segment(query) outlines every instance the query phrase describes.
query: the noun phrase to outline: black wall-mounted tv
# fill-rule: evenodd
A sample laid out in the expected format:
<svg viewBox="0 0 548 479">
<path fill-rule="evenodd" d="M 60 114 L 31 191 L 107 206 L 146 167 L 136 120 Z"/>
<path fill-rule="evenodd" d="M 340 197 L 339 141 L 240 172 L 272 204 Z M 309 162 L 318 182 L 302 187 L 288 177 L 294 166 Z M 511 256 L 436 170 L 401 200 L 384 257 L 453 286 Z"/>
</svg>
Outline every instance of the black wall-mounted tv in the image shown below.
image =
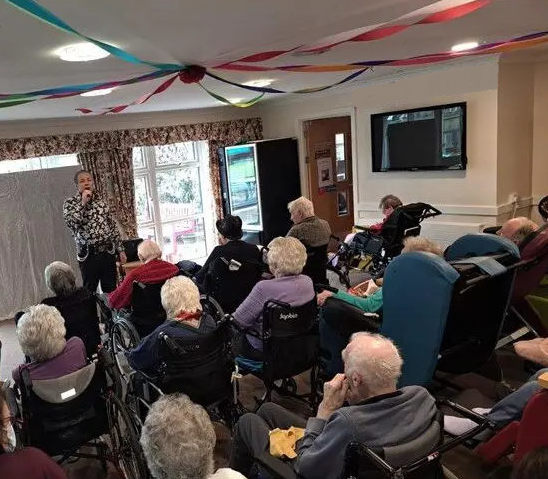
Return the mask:
<svg viewBox="0 0 548 479">
<path fill-rule="evenodd" d="M 375 114 L 371 115 L 372 159 L 372 172 L 382 172 L 398 170 L 466 170 L 466 102 L 458 103 L 384 113 Z"/>
</svg>

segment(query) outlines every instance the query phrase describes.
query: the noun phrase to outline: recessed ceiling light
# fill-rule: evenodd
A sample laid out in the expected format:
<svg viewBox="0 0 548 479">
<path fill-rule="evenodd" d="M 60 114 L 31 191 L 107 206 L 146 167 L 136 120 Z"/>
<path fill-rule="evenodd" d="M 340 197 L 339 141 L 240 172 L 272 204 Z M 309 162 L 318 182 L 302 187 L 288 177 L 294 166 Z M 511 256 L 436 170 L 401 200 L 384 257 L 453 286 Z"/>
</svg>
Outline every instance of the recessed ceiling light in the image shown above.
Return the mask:
<svg viewBox="0 0 548 479">
<path fill-rule="evenodd" d="M 265 87 L 271 84 L 275 80 L 271 79 L 256 79 L 258 80 L 254 80 L 243 83 L 243 85 L 254 87 Z"/>
<path fill-rule="evenodd" d="M 55 54 L 65 61 L 76 62 L 82 62 L 96 60 L 109 56 L 109 53 L 96 45 L 88 42 L 83 42 L 62 47 L 55 51 Z"/>
<path fill-rule="evenodd" d="M 465 42 L 453 45 L 451 48 L 451 51 L 456 52 L 460 52 L 470 50 L 478 47 L 479 43 L 475 41 L 471 41 L 469 42 Z"/>
<path fill-rule="evenodd" d="M 104 89 L 92 90 L 81 94 L 81 96 L 87 97 L 100 96 L 109 94 L 114 90 L 111 88 L 108 88 Z"/>
<path fill-rule="evenodd" d="M 232 103 L 239 103 L 243 101 L 243 99 L 241 98 L 231 98 L 228 100 Z"/>
</svg>

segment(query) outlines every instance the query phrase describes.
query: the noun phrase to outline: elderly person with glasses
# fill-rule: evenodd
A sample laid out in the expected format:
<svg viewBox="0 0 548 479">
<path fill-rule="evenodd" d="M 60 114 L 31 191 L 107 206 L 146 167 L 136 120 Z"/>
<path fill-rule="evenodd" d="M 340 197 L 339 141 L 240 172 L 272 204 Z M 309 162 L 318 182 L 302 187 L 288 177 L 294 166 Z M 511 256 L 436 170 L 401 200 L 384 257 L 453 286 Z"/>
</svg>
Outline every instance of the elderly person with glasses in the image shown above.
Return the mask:
<svg viewBox="0 0 548 479">
<path fill-rule="evenodd" d="M 154 374 L 161 361 L 160 354 L 160 333 L 165 332 L 171 337 L 196 337 L 207 334 L 216 328 L 216 321 L 211 315 L 203 313 L 200 301 L 200 293 L 194 282 L 189 277 L 177 276 L 166 281 L 161 290 L 161 299 L 162 305 L 166 312 L 167 319 L 150 334 L 144 338 L 136 348 L 127 354 L 129 365 L 134 369 Z"/>
<path fill-rule="evenodd" d="M 114 309 L 121 309 L 130 306 L 132 297 L 133 283 L 138 282 L 149 284 L 155 284 L 164 282 L 164 281 L 177 275 L 179 270 L 174 264 L 161 260 L 162 252 L 159 246 L 153 240 L 144 240 L 138 246 L 137 252 L 140 260 L 143 264 L 127 274 L 122 282 L 113 292 L 108 294 L 108 302 L 110 307 Z"/>
<path fill-rule="evenodd" d="M 16 437 L 13 425 L 13 418 L 10 411 L 7 400 L 5 390 L 0 386 L 0 477 L 5 478 L 44 479 L 66 479 L 66 475 L 59 465 L 42 451 L 33 447 L 25 447 L 16 451 Z"/>
<path fill-rule="evenodd" d="M 21 383 L 21 374 L 24 369 L 28 370 L 31 380 L 38 380 L 55 379 L 79 370 L 87 364 L 87 359 L 85 347 L 83 341 L 77 337 L 73 337 L 67 340 L 65 338 L 66 331 L 63 318 L 55 307 L 44 305 L 31 306 L 28 311 L 22 315 L 17 324 L 17 335 L 23 353 L 30 358 L 30 362 L 19 366 L 12 371 L 13 378 L 16 383 Z"/>
<path fill-rule="evenodd" d="M 257 283 L 249 295 L 233 314 L 234 321 L 242 328 L 260 332 L 262 328 L 262 313 L 265 303 L 270 300 L 275 300 L 287 303 L 293 306 L 300 306 L 314 299 L 315 293 L 312 281 L 309 277 L 301 274 L 307 258 L 306 249 L 300 241 L 292 237 L 277 237 L 270 242 L 268 246 L 267 261 L 270 271 L 274 275 L 274 279 L 264 280 Z M 233 346 L 236 354 L 255 360 L 263 360 L 261 339 L 247 334 L 240 334 L 235 340 Z"/>
<path fill-rule="evenodd" d="M 42 300 L 42 304 L 55 307 L 61 314 L 65 322 L 66 338 L 69 339 L 75 336 L 81 338 L 85 345 L 88 357 L 97 352 L 98 345 L 101 343 L 96 301 L 93 295 L 85 288 L 76 286 L 76 277 L 73 269 L 66 263 L 57 260 L 45 267 L 45 281 L 48 289 L 55 295 Z"/>
<path fill-rule="evenodd" d="M 140 441 L 150 472 L 155 479 L 245 479 L 242 475 L 230 469 L 225 468 L 214 471 L 214 462 L 213 455 L 216 439 L 214 428 L 206 411 L 200 406 L 192 402 L 185 394 L 174 394 L 163 396 L 151 406 L 142 429 Z"/>
</svg>

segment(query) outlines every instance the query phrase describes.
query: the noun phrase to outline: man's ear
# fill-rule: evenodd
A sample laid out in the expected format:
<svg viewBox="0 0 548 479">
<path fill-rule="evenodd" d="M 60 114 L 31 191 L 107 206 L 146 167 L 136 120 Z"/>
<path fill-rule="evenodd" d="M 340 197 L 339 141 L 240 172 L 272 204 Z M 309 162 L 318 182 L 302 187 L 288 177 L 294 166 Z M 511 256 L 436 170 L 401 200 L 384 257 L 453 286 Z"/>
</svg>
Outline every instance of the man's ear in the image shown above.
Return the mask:
<svg viewBox="0 0 548 479">
<path fill-rule="evenodd" d="M 353 372 L 349 378 L 353 389 L 357 389 L 358 388 L 362 385 L 363 381 L 361 376 L 356 372 Z"/>
</svg>

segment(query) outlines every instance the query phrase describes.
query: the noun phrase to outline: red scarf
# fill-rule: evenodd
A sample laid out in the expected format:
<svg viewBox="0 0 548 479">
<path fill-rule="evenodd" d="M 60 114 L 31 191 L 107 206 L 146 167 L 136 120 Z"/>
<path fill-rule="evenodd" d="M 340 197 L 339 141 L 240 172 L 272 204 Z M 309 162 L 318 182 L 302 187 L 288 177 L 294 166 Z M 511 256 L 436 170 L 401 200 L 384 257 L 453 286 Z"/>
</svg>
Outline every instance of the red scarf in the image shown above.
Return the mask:
<svg viewBox="0 0 548 479">
<path fill-rule="evenodd" d="M 185 322 L 185 321 L 189 321 L 195 319 L 197 320 L 201 318 L 202 312 L 203 311 L 197 311 L 192 313 L 186 312 L 182 312 L 178 314 L 175 318 L 177 320 Z"/>
</svg>

